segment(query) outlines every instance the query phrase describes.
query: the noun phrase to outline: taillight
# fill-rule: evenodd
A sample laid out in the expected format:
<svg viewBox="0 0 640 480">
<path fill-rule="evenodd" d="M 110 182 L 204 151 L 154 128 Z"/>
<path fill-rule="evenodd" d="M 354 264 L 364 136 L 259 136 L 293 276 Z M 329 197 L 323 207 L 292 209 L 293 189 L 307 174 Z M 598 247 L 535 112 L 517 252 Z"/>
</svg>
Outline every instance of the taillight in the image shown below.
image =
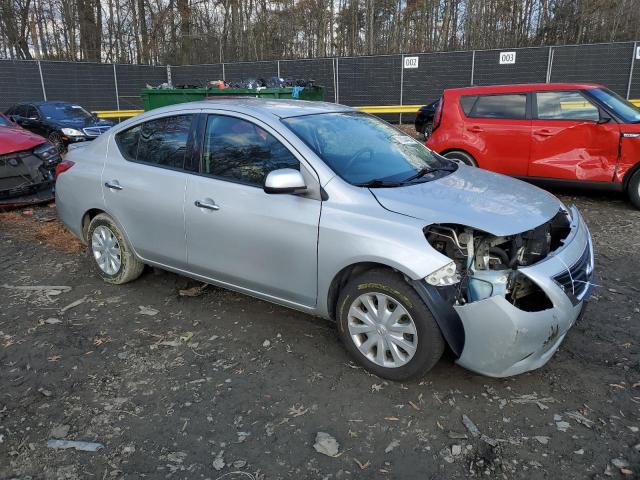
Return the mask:
<svg viewBox="0 0 640 480">
<path fill-rule="evenodd" d="M 76 163 L 74 162 L 69 160 L 65 160 L 58 164 L 55 168 L 55 177 L 57 178 L 59 175 L 68 170 Z"/>
<path fill-rule="evenodd" d="M 432 125 L 432 131 L 436 129 L 440 124 L 442 119 L 443 109 L 444 97 L 441 97 L 438 103 L 435 114 L 434 115 L 434 119 Z"/>
</svg>

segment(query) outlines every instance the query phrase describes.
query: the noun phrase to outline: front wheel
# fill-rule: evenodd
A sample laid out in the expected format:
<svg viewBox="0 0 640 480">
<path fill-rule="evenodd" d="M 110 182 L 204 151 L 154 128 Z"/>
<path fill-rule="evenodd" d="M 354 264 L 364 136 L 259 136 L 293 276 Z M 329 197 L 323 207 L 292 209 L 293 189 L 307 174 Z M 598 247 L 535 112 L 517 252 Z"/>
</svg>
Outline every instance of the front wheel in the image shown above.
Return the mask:
<svg viewBox="0 0 640 480">
<path fill-rule="evenodd" d="M 66 147 L 61 135 L 57 132 L 54 131 L 49 134 L 47 138 L 54 146 L 57 149 L 60 154 L 65 153 L 66 149 Z"/>
<path fill-rule="evenodd" d="M 397 381 L 401 381 L 419 377 L 427 373 L 442 356 L 445 345 L 442 335 L 436 322 L 429 310 L 417 293 L 404 279 L 401 275 L 390 270 L 377 269 L 365 272 L 347 283 L 340 293 L 338 302 L 337 315 L 339 334 L 347 349 L 354 359 L 369 371 L 381 377 Z"/>
<path fill-rule="evenodd" d="M 640 209 L 640 169 L 634 173 L 634 174 L 629 181 L 627 188 L 627 193 L 629 198 L 631 202 L 636 208 Z"/>
<path fill-rule="evenodd" d="M 91 220 L 88 230 L 88 238 L 89 252 L 97 272 L 105 282 L 113 284 L 123 284 L 134 280 L 140 276 L 144 268 L 144 264 L 135 256 L 131 248 L 127 243 L 121 231 L 111 217 L 105 214 L 99 214 Z"/>
</svg>

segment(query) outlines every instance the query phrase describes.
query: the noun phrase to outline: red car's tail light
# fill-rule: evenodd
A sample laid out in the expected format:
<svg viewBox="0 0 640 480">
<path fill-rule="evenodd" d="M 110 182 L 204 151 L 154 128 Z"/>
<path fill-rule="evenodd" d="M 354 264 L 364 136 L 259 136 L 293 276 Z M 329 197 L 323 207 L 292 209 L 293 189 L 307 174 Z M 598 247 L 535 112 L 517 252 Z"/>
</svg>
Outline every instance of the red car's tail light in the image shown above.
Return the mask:
<svg viewBox="0 0 640 480">
<path fill-rule="evenodd" d="M 58 164 L 55 168 L 55 177 L 57 178 L 59 175 L 68 170 L 76 163 L 74 162 L 69 160 L 65 160 Z"/>
<path fill-rule="evenodd" d="M 442 119 L 443 109 L 444 97 L 441 97 L 438 103 L 434 116 L 432 127 L 432 131 L 436 129 L 440 124 Z"/>
</svg>

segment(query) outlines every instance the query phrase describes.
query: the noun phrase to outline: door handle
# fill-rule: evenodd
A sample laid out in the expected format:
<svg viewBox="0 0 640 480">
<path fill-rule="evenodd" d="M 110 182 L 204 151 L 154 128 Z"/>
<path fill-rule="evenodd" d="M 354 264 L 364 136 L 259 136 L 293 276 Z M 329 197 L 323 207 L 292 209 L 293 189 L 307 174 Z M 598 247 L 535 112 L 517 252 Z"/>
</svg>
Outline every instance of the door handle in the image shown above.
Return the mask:
<svg viewBox="0 0 640 480">
<path fill-rule="evenodd" d="M 535 135 L 544 136 L 546 137 L 551 136 L 554 134 L 552 131 L 545 129 L 541 130 L 534 132 Z"/>
<path fill-rule="evenodd" d="M 201 200 L 196 200 L 194 203 L 195 206 L 199 208 L 203 208 L 205 209 L 217 211 L 220 207 L 214 203 L 210 203 L 199 201 Z"/>
<path fill-rule="evenodd" d="M 111 182 L 105 182 L 104 186 L 105 185 L 108 188 L 114 190 L 121 190 L 124 188 L 115 180 Z"/>
<path fill-rule="evenodd" d="M 474 133 L 479 133 L 483 131 L 483 130 L 481 127 L 477 126 L 472 126 L 467 128 L 468 131 Z"/>
</svg>

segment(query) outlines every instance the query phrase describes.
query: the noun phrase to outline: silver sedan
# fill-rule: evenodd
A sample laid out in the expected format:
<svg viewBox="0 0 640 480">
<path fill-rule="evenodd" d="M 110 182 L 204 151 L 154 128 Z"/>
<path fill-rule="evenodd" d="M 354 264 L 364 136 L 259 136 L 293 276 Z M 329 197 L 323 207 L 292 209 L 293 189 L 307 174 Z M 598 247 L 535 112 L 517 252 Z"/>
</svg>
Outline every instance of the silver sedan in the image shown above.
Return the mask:
<svg viewBox="0 0 640 480">
<path fill-rule="evenodd" d="M 340 335 L 349 353 L 370 372 L 396 381 L 422 376 L 434 366 L 447 346 L 461 366 L 489 376 L 508 376 L 538 368 L 548 361 L 582 311 L 593 273 L 593 251 L 589 231 L 577 209 L 564 207 L 553 195 L 525 183 L 444 159 L 386 122 L 344 106 L 317 102 L 242 99 L 189 103 L 153 110 L 116 126 L 94 141 L 71 150 L 58 170 L 56 201 L 59 217 L 73 233 L 86 242 L 97 273 L 109 284 L 122 284 L 138 278 L 147 264 L 336 321 Z"/>
</svg>

